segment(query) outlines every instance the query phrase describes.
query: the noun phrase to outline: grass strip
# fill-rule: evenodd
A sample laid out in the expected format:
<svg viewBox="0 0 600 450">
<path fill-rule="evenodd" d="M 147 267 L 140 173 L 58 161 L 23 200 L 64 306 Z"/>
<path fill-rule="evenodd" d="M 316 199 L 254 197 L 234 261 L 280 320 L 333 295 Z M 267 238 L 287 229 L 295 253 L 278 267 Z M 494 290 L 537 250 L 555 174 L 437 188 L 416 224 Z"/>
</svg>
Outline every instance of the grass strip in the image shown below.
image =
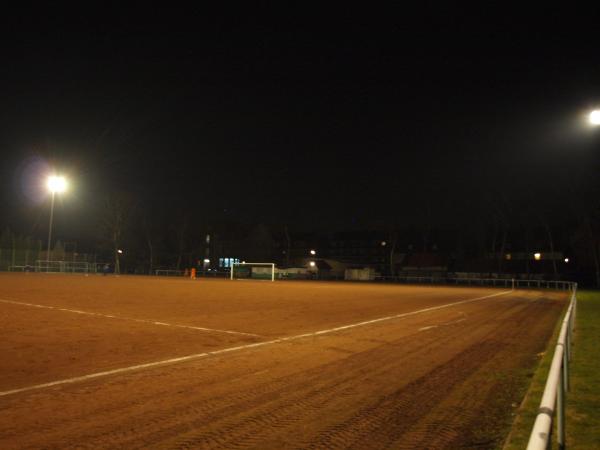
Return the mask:
<svg viewBox="0 0 600 450">
<path fill-rule="evenodd" d="M 571 390 L 567 393 L 566 414 L 566 444 L 568 449 L 600 449 L 600 295 L 600 291 L 582 291 L 577 294 L 578 302 L 576 330 L 571 367 Z"/>
<path fill-rule="evenodd" d="M 566 425 L 566 444 L 569 449 L 600 449 L 600 389 L 600 359 L 598 349 L 600 341 L 600 291 L 578 290 L 577 297 L 578 301 L 577 316 L 573 350 L 570 368 L 570 390 L 567 394 Z M 537 413 L 547 378 L 562 320 L 557 323 L 547 350 L 533 376 L 529 390 L 519 410 L 511 431 L 503 448 L 505 450 L 521 450 L 526 448 Z M 553 431 L 553 448 L 558 448 L 556 442 L 556 431 Z"/>
</svg>

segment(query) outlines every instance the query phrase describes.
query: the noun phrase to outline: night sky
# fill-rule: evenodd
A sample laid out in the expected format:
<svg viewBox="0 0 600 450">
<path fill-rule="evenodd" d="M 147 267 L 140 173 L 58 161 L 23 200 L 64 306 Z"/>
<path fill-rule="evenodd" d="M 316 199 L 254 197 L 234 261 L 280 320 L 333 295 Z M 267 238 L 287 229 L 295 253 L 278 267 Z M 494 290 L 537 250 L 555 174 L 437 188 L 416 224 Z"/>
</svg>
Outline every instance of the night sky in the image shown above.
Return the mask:
<svg viewBox="0 0 600 450">
<path fill-rule="evenodd" d="M 591 193 L 598 183 L 600 134 L 583 125 L 584 113 L 600 104 L 600 51 L 596 26 L 588 27 L 581 18 L 567 19 L 562 12 L 526 16 L 464 10 L 386 11 L 310 11 L 307 5 L 297 11 L 260 9 L 230 12 L 137 10 L 31 11 L 9 13 L 2 19 L 3 51 L 0 72 L 1 225 L 44 237 L 49 200 L 41 194 L 38 180 L 48 167 L 68 175 L 73 188 L 57 202 L 57 232 L 83 239 L 93 231 L 101 199 L 111 191 L 125 192 L 146 211 L 184 212 L 207 223 L 226 221 L 290 225 L 299 229 L 345 230 L 391 223 L 460 226 L 485 214 L 490 199 L 506 198 L 517 220 L 525 220 L 533 204 L 542 205 L 554 215 L 564 214 L 575 192 Z"/>
</svg>

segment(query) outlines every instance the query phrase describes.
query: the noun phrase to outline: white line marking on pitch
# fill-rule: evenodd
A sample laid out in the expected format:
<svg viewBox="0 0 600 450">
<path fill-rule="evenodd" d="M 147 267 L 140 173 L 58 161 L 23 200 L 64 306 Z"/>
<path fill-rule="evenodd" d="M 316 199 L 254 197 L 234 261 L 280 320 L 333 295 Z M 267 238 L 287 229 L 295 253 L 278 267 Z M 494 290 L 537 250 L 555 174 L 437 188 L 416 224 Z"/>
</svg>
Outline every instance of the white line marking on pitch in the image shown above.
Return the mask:
<svg viewBox="0 0 600 450">
<path fill-rule="evenodd" d="M 466 318 L 464 318 L 454 321 L 442 323 L 436 325 L 426 326 L 421 328 L 420 327 L 418 331 L 425 331 L 427 330 L 436 328 L 450 325 L 462 322 L 466 320 Z"/>
<path fill-rule="evenodd" d="M 242 335 L 256 337 L 261 337 L 260 335 L 236 331 L 216 329 L 186 325 L 168 323 L 150 320 L 133 318 L 99 313 L 77 310 L 44 305 L 34 304 L 23 302 L 13 301 L 4 299 L 0 299 L 0 302 L 11 304 L 47 309 L 73 313 L 77 314 L 108 318 L 131 321 L 156 325 L 197 330 L 209 332 L 214 332 L 238 335 Z"/>
<path fill-rule="evenodd" d="M 214 351 L 199 353 L 165 360 L 142 364 L 95 373 L 51 382 L 0 392 L 0 397 L 6 396 L 23 392 L 51 387 L 60 385 L 76 383 L 111 375 L 120 374 L 137 370 L 151 368 L 198 359 L 210 356 L 215 356 L 231 352 L 301 339 L 307 337 L 312 337 L 349 329 L 371 324 L 414 315 L 426 312 L 433 311 L 461 304 L 469 303 L 506 294 L 513 291 L 503 291 L 503 292 L 428 308 L 410 312 L 385 317 L 315 332 L 311 332 L 293 336 L 279 338 L 272 340 L 232 347 Z"/>
</svg>

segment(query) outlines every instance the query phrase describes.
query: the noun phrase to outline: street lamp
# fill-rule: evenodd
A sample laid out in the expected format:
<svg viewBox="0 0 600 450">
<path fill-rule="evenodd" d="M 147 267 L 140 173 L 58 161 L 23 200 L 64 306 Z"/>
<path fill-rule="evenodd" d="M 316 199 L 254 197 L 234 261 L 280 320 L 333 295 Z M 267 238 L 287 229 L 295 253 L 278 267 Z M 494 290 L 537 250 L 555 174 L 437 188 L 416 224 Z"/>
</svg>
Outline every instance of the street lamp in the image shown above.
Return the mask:
<svg viewBox="0 0 600 450">
<path fill-rule="evenodd" d="M 64 177 L 60 176 L 50 176 L 47 180 L 47 187 L 51 194 L 51 204 L 49 226 L 48 240 L 47 257 L 47 264 L 46 271 L 49 267 L 50 258 L 51 240 L 52 233 L 53 214 L 55 195 L 57 193 L 61 193 L 65 191 L 67 187 L 67 183 Z"/>
<path fill-rule="evenodd" d="M 589 123 L 593 126 L 597 126 L 600 125 L 600 110 L 594 110 L 589 113 L 588 118 Z"/>
</svg>

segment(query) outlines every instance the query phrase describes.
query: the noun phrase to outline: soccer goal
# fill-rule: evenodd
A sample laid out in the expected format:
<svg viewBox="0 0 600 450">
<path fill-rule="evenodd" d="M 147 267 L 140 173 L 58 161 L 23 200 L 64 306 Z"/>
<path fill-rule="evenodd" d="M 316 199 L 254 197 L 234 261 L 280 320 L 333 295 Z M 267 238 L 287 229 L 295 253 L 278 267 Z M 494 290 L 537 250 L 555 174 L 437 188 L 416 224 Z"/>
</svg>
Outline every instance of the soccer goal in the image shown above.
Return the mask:
<svg viewBox="0 0 600 450">
<path fill-rule="evenodd" d="M 185 272 L 184 270 L 166 269 L 159 269 L 155 270 L 155 275 L 158 276 L 184 276 Z"/>
<path fill-rule="evenodd" d="M 252 263 L 243 262 L 239 263 L 232 263 L 230 275 L 231 280 L 238 279 L 258 279 L 274 281 L 275 279 L 275 263 Z"/>
<path fill-rule="evenodd" d="M 70 273 L 89 273 L 89 263 L 85 262 L 61 261 L 57 261 L 37 260 L 35 266 L 35 271 L 38 272 Z"/>
</svg>

